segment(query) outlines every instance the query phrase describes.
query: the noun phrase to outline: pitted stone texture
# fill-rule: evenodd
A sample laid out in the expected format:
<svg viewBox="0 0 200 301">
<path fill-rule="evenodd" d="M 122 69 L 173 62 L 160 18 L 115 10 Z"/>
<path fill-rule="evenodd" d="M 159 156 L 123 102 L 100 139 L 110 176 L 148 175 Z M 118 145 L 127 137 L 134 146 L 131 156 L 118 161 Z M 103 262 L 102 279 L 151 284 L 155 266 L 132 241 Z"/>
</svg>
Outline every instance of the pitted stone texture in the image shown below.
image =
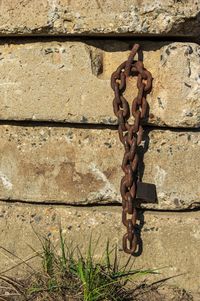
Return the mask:
<svg viewBox="0 0 200 301">
<path fill-rule="evenodd" d="M 81 34 L 88 35 L 100 35 L 104 34 L 113 35 L 154 35 L 165 35 L 178 36 L 182 35 L 197 36 L 199 32 L 199 17 L 200 5 L 199 1 L 188 0 L 181 1 L 169 0 L 163 1 L 159 0 L 152 2 L 153 1 L 124 0 L 119 2 L 108 0 L 86 0 L 82 1 L 58 0 L 46 0 L 40 1 L 36 0 L 28 1 L 6 0 L 8 1 L 1 1 L 0 28 L 0 35 L 27 35 L 34 34 L 56 35 L 60 34 L 65 35 Z"/>
<path fill-rule="evenodd" d="M 6 44 L 0 46 L 0 71 L 1 75 L 0 84 L 1 91 L 0 96 L 0 119 L 9 120 L 41 120 L 82 123 L 93 123 L 116 124 L 117 121 L 112 109 L 113 93 L 110 87 L 110 77 L 112 73 L 122 61 L 127 59 L 129 52 L 129 43 L 103 41 L 73 42 L 52 42 L 34 43 L 30 42 L 20 44 Z M 181 43 L 153 43 L 141 42 L 144 49 L 144 55 L 145 67 L 153 73 L 153 90 L 147 98 L 150 106 L 150 117 L 148 123 L 153 125 L 177 127 L 200 127 L 200 82 L 199 78 L 200 70 L 200 48 L 197 44 Z M 136 78 L 127 81 L 127 89 L 125 95 L 130 103 L 137 92 L 136 85 Z"/>
<path fill-rule="evenodd" d="M 30 202 L 46 202 L 72 204 L 112 203 L 121 202 L 121 198 L 119 194 L 119 185 L 123 173 L 120 167 L 124 151 L 118 137 L 117 131 L 106 129 L 83 129 L 63 127 L 28 127 L 0 125 L 0 199 L 29 201 Z M 162 209 L 178 209 L 193 208 L 200 205 L 200 188 L 199 184 L 200 178 L 199 168 L 200 156 L 200 147 L 199 132 L 176 132 L 155 130 L 148 133 L 146 140 L 149 145 L 148 151 L 140 149 L 141 158 L 144 152 L 144 163 L 139 165 L 140 175 L 144 174 L 143 180 L 157 185 L 158 204 L 143 204 L 143 207 Z"/>
<path fill-rule="evenodd" d="M 121 208 L 114 207 L 114 208 L 105 207 L 77 208 L 58 206 L 53 207 L 36 205 L 32 206 L 18 205 L 16 203 L 12 205 L 5 204 L 0 206 L 0 236 L 1 244 L 5 249 L 1 249 L 0 260 L 1 272 L 12 267 L 21 262 L 19 259 L 10 254 L 14 254 L 25 261 L 35 255 L 34 250 L 39 253 L 42 248 L 38 237 L 47 237 L 51 238 L 55 245 L 59 247 L 59 226 L 62 227 L 64 237 L 67 245 L 72 248 L 78 245 L 82 252 L 86 254 L 91 234 L 93 239 L 92 239 L 94 246 L 99 237 L 99 242 L 95 249 L 95 258 L 102 258 L 103 253 L 105 252 L 107 240 L 109 240 L 111 248 L 117 245 L 119 252 L 121 266 L 128 260 L 129 256 L 122 252 L 121 246 L 122 236 L 125 232 L 125 228 L 121 225 Z M 132 269 L 157 269 L 159 273 L 153 276 L 147 275 L 148 281 L 157 281 L 164 278 L 173 277 L 167 283 L 187 289 L 194 292 L 199 292 L 200 270 L 200 263 L 198 259 L 200 246 L 200 233 L 199 229 L 200 217 L 199 212 L 187 213 L 151 213 L 145 212 L 144 216 L 140 214 L 141 233 L 141 238 L 140 256 L 131 260 L 130 264 L 134 261 Z M 18 275 L 28 271 L 33 272 L 25 265 L 21 265 L 16 268 L 11 270 L 12 276 Z M 28 264 L 35 268 L 41 260 L 38 257 L 33 260 L 26 261 Z M 141 281 L 141 278 L 136 277 L 136 281 Z M 12 253 L 5 252 L 6 249 Z"/>
</svg>

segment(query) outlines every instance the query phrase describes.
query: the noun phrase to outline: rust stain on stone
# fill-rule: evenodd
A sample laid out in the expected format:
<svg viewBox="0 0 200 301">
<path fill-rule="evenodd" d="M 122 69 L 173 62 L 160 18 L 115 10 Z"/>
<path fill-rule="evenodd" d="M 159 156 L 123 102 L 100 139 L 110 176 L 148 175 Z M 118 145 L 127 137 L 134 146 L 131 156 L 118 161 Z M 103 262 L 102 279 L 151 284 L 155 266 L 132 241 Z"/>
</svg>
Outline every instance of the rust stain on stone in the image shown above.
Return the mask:
<svg viewBox="0 0 200 301">
<path fill-rule="evenodd" d="M 88 172 L 84 174 L 77 171 L 75 167 L 75 163 L 73 162 L 64 162 L 60 164 L 60 170 L 58 174 L 55 178 L 57 186 L 58 186 L 59 190 L 68 192 L 69 194 L 74 193 L 72 194 L 78 197 L 80 195 L 87 196 L 87 194 L 93 191 L 97 190 L 102 186 L 103 182 L 102 180 L 96 178 L 92 173 L 88 173 Z"/>
<path fill-rule="evenodd" d="M 18 175 L 23 175 L 23 177 L 30 177 L 31 175 L 40 176 L 40 175 L 44 176 L 48 173 L 52 172 L 54 169 L 54 165 L 50 165 L 47 163 L 43 163 L 33 164 L 35 163 L 21 161 L 19 166 L 19 170 Z"/>
</svg>

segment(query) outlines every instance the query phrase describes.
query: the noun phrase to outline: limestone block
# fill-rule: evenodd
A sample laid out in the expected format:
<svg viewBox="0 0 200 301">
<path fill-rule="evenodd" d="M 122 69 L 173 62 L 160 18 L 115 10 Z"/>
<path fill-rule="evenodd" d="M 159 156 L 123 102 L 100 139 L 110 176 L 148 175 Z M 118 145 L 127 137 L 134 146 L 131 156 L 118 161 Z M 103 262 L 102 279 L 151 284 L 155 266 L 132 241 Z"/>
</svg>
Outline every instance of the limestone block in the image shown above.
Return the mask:
<svg viewBox="0 0 200 301">
<path fill-rule="evenodd" d="M 17 258 L 10 254 L 13 253 L 25 261 L 35 255 L 33 249 L 40 252 L 42 248 L 37 235 L 42 236 L 50 237 L 56 246 L 59 246 L 59 226 L 61 226 L 66 243 L 69 247 L 78 245 L 84 254 L 87 251 L 90 237 L 92 233 L 93 241 L 93 249 L 99 237 L 99 242 L 95 249 L 95 258 L 101 258 L 106 248 L 106 241 L 110 240 L 110 247 L 117 245 L 121 264 L 123 264 L 128 260 L 129 256 L 122 252 L 121 244 L 122 236 L 125 232 L 125 228 L 121 225 L 121 208 L 100 207 L 94 207 L 86 208 L 76 207 L 29 205 L 18 205 L 16 204 L 8 205 L 8 203 L 0 205 L 0 239 L 2 248 L 0 254 L 0 266 L 2 272 L 22 262 Z M 199 229 L 200 217 L 199 212 L 187 213 L 154 213 L 145 212 L 144 216 L 139 214 L 141 233 L 140 250 L 136 255 L 141 255 L 133 258 L 134 262 L 132 269 L 157 269 L 160 274 L 145 277 L 150 281 L 156 281 L 170 277 L 174 277 L 167 281 L 167 283 L 187 289 L 194 292 L 199 293 L 200 269 L 199 255 L 200 243 L 200 233 Z M 10 271 L 12 276 L 19 275 L 25 272 L 34 272 L 23 264 Z M 37 258 L 27 261 L 28 264 L 35 268 L 41 260 Z M 135 280 L 141 281 L 141 278 L 137 276 Z M 12 253 L 5 252 L 6 249 Z"/>
<path fill-rule="evenodd" d="M 112 73 L 122 61 L 127 59 L 129 44 L 121 42 L 112 41 L 108 42 L 97 41 L 79 42 L 62 41 L 54 42 L 42 42 L 12 43 L 0 45 L 0 90 L 0 119 L 9 120 L 37 120 L 62 122 L 116 124 L 117 121 L 112 109 L 113 92 L 110 87 L 110 77 Z M 144 49 L 144 55 L 145 67 L 153 74 L 153 90 L 147 98 L 150 106 L 150 117 L 148 123 L 154 125 L 176 127 L 200 127 L 200 82 L 199 78 L 200 70 L 200 47 L 193 43 L 164 43 L 140 42 Z M 136 93 L 136 78 L 127 81 L 126 99 L 131 103 Z"/>
<path fill-rule="evenodd" d="M 117 131 L 108 129 L 87 129 L 63 127 L 35 126 L 37 127 L 23 126 L 0 125 L 0 199 L 36 202 L 75 204 L 116 203 L 122 202 L 119 193 L 119 185 L 123 173 L 120 167 L 124 152 L 123 147 L 119 141 Z M 140 157 L 144 156 L 144 163 L 139 166 L 141 175 L 144 174 L 143 181 L 156 184 L 158 200 L 158 204 L 143 204 L 143 207 L 162 209 L 182 209 L 198 207 L 200 203 L 200 188 L 199 184 L 200 180 L 199 166 L 200 158 L 200 145 L 199 132 L 184 132 L 164 130 L 154 130 L 146 133 L 146 145 L 140 149 Z"/>
<path fill-rule="evenodd" d="M 106 35 L 141 35 L 150 36 L 154 35 L 187 36 L 197 36 L 199 32 L 199 17 L 200 5 L 199 1 L 188 0 L 186 1 L 165 0 L 150 1 L 126 0 L 121 1 L 107 0 L 83 0 L 74 1 L 66 0 L 46 0 L 40 1 L 36 0 L 28 1 L 7 0 L 1 1 L 0 14 L 0 34 L 3 35 L 81 35 Z"/>
</svg>

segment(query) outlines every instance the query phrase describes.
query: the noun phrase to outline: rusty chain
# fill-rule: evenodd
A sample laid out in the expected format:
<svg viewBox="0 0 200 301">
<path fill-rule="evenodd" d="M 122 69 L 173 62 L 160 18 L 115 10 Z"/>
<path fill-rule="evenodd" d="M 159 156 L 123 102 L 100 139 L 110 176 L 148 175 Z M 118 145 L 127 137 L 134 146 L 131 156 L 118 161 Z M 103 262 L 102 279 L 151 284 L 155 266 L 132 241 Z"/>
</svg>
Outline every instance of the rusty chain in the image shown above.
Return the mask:
<svg viewBox="0 0 200 301">
<path fill-rule="evenodd" d="M 137 250 L 136 222 L 137 218 L 136 199 L 137 187 L 138 181 L 140 181 L 138 173 L 138 146 L 142 143 L 143 129 L 142 124 L 147 115 L 147 106 L 148 106 L 146 98 L 147 94 L 150 93 L 152 86 L 152 75 L 148 70 L 144 68 L 141 49 L 139 44 L 135 44 L 132 49 L 127 61 L 124 61 L 111 76 L 111 86 L 114 92 L 113 108 L 114 112 L 118 119 L 118 131 L 120 140 L 124 146 L 125 151 L 122 163 L 122 169 L 125 174 L 121 180 L 120 191 L 122 198 L 122 222 L 127 230 L 126 234 L 123 237 L 123 250 L 129 254 L 133 254 Z M 137 86 L 138 92 L 137 97 L 132 101 L 131 113 L 130 110 L 129 104 L 123 95 L 126 88 L 127 79 L 131 76 L 137 76 Z M 134 122 L 132 125 L 128 120 L 132 112 L 134 118 Z M 138 61 L 133 60 L 137 53 L 138 55 Z M 132 216 L 128 219 L 128 214 Z"/>
</svg>

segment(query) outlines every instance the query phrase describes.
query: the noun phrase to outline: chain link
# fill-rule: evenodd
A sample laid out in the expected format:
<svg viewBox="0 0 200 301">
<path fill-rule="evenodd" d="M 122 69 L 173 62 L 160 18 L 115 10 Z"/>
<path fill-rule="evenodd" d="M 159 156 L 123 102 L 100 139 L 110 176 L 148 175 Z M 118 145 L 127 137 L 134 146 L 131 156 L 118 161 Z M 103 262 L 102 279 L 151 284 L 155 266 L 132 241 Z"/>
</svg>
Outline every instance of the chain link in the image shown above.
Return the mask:
<svg viewBox="0 0 200 301">
<path fill-rule="evenodd" d="M 113 110 L 118 119 L 118 128 L 119 138 L 125 149 L 125 151 L 122 163 L 122 169 L 125 174 L 121 181 L 120 187 L 120 191 L 122 198 L 122 222 L 127 230 L 126 234 L 123 237 L 123 249 L 127 254 L 132 254 L 136 251 L 137 245 L 137 237 L 135 231 L 137 216 L 136 201 L 136 195 L 138 176 L 138 147 L 142 141 L 143 131 L 142 123 L 147 116 L 148 104 L 146 98 L 147 94 L 150 93 L 152 86 L 152 76 L 150 72 L 144 68 L 142 51 L 139 44 L 135 44 L 132 49 L 128 58 L 128 60 L 122 63 L 111 76 L 111 87 L 114 91 Z M 132 101 L 131 113 L 130 110 L 129 104 L 123 95 L 126 88 L 126 82 L 130 76 L 137 76 L 137 86 L 138 92 L 137 97 Z M 130 124 L 128 120 L 132 112 L 134 119 L 134 123 Z M 135 54 L 138 54 L 138 61 L 134 60 Z"/>
</svg>

